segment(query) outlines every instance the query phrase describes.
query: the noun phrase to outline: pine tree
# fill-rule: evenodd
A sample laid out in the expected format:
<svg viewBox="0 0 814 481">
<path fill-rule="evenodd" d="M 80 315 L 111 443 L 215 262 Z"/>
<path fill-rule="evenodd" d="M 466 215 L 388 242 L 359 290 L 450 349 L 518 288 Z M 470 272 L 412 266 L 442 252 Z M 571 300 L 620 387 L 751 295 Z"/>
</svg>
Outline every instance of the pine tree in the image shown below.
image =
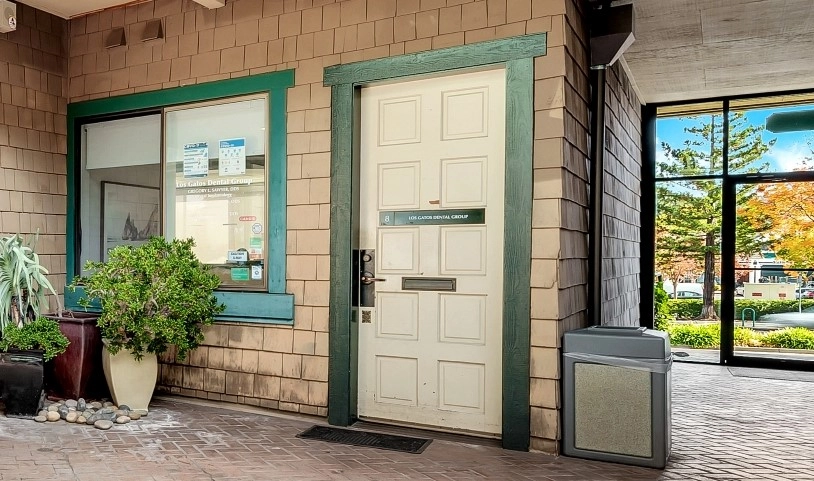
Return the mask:
<svg viewBox="0 0 814 481">
<path fill-rule="evenodd" d="M 703 263 L 703 306 L 700 318 L 717 318 L 714 308 L 716 257 L 720 255 L 722 210 L 722 190 L 720 180 L 686 179 L 670 182 L 661 182 L 657 185 L 656 248 L 657 263 L 663 265 L 688 259 L 693 259 Z M 657 166 L 662 177 L 686 177 L 721 173 L 723 169 L 723 117 L 719 113 L 710 116 L 685 118 L 692 124 L 684 128 L 685 140 L 681 145 L 674 146 L 664 142 L 661 147 L 667 159 Z M 757 172 L 768 166 L 760 160 L 775 141 L 765 142 L 762 138 L 763 127 L 751 125 L 742 113 L 732 113 L 729 120 L 729 171 L 741 173 Z M 759 227 L 740 216 L 736 220 L 737 255 L 747 255 L 760 251 Z M 744 185 L 737 190 L 736 205 L 745 205 L 755 194 L 754 186 Z"/>
</svg>

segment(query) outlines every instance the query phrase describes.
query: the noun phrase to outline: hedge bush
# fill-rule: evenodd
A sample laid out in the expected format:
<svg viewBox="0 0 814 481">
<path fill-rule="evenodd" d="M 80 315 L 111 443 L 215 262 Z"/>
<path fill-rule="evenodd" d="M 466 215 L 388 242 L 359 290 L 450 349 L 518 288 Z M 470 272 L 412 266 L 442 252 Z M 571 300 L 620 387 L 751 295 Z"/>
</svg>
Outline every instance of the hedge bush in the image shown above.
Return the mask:
<svg viewBox="0 0 814 481">
<path fill-rule="evenodd" d="M 755 310 L 756 318 L 769 314 L 789 312 L 796 312 L 800 303 L 798 300 L 766 300 L 744 299 L 735 299 L 735 306 L 736 312 L 735 317 L 739 320 L 744 309 L 751 308 Z M 693 319 L 699 317 L 702 309 L 702 300 L 698 299 L 669 299 L 667 303 L 667 307 L 670 313 L 677 319 Z M 801 303 L 803 309 L 814 306 L 814 299 L 804 299 Z M 716 312 L 720 312 L 720 300 L 715 299 L 714 303 Z M 746 319 L 751 321 L 751 313 L 747 313 Z"/>
<path fill-rule="evenodd" d="M 734 339 L 736 346 L 745 347 L 769 347 L 791 349 L 803 349 L 814 350 L 814 331 L 800 327 L 790 328 L 764 333 L 743 327 L 735 327 Z M 672 323 L 667 328 L 672 344 L 686 346 L 693 348 L 708 349 L 720 347 L 720 324 L 716 323 L 708 324 L 682 324 Z"/>
<path fill-rule="evenodd" d="M 655 283 L 654 288 L 654 328 L 660 330 L 665 330 L 672 319 L 672 316 L 669 307 L 669 298 L 667 293 L 662 286 L 661 283 Z"/>
<path fill-rule="evenodd" d="M 799 327 L 795 327 L 767 333 L 763 336 L 762 341 L 764 345 L 773 347 L 793 349 L 805 349 L 814 350 L 814 332 L 805 328 Z"/>
<path fill-rule="evenodd" d="M 720 324 L 671 324 L 668 329 L 672 345 L 683 345 L 701 349 L 716 348 L 720 346 Z"/>
</svg>

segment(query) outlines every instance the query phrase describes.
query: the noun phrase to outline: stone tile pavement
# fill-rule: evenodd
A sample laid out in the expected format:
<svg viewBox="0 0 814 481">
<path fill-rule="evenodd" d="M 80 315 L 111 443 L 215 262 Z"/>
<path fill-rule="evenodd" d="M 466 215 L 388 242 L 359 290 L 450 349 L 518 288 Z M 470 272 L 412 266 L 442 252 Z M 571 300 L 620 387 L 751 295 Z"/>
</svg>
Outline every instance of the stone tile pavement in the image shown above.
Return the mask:
<svg viewBox="0 0 814 481">
<path fill-rule="evenodd" d="M 457 442 L 437 438 L 420 456 L 297 439 L 295 435 L 320 420 L 275 414 L 270 416 L 256 412 L 169 398 L 157 399 L 148 418 L 107 431 L 61 422 L 57 424 L 38 424 L 31 421 L 0 417 L 0 481 L 34 479 L 109 481 L 140 480 L 445 480 L 667 480 L 814 480 L 814 383 L 733 376 L 726 367 L 678 364 L 674 366 L 673 455 L 667 469 L 663 471 L 532 453 L 509 452 L 483 442 Z"/>
</svg>

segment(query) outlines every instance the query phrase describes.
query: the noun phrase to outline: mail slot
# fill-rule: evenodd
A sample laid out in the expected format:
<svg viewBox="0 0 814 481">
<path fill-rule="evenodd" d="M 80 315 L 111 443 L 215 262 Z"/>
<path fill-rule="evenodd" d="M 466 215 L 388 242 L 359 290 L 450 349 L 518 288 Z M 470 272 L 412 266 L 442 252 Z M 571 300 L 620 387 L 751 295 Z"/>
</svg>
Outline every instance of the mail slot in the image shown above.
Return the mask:
<svg viewBox="0 0 814 481">
<path fill-rule="evenodd" d="M 441 291 L 456 292 L 456 278 L 424 277 L 402 277 L 402 290 L 425 291 Z"/>
</svg>

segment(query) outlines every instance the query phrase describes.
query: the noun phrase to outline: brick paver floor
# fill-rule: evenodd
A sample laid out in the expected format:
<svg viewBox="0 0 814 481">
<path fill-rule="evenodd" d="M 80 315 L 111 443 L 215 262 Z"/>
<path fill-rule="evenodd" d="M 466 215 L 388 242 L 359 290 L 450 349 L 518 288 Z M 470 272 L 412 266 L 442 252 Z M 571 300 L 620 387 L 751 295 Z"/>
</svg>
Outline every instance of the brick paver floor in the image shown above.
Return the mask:
<svg viewBox="0 0 814 481">
<path fill-rule="evenodd" d="M 148 418 L 107 431 L 67 423 L 39 424 L 32 421 L 0 417 L 0 480 L 37 479 L 109 481 L 140 480 L 399 480 L 411 479 L 454 480 L 649 480 L 666 479 L 689 480 L 814 480 L 814 383 L 733 376 L 726 367 L 675 364 L 673 382 L 673 457 L 664 471 L 532 453 L 509 452 L 485 443 L 436 440 L 420 455 L 416 455 L 297 439 L 295 435 L 320 420 L 278 415 L 268 415 L 173 399 L 157 399 Z"/>
</svg>

